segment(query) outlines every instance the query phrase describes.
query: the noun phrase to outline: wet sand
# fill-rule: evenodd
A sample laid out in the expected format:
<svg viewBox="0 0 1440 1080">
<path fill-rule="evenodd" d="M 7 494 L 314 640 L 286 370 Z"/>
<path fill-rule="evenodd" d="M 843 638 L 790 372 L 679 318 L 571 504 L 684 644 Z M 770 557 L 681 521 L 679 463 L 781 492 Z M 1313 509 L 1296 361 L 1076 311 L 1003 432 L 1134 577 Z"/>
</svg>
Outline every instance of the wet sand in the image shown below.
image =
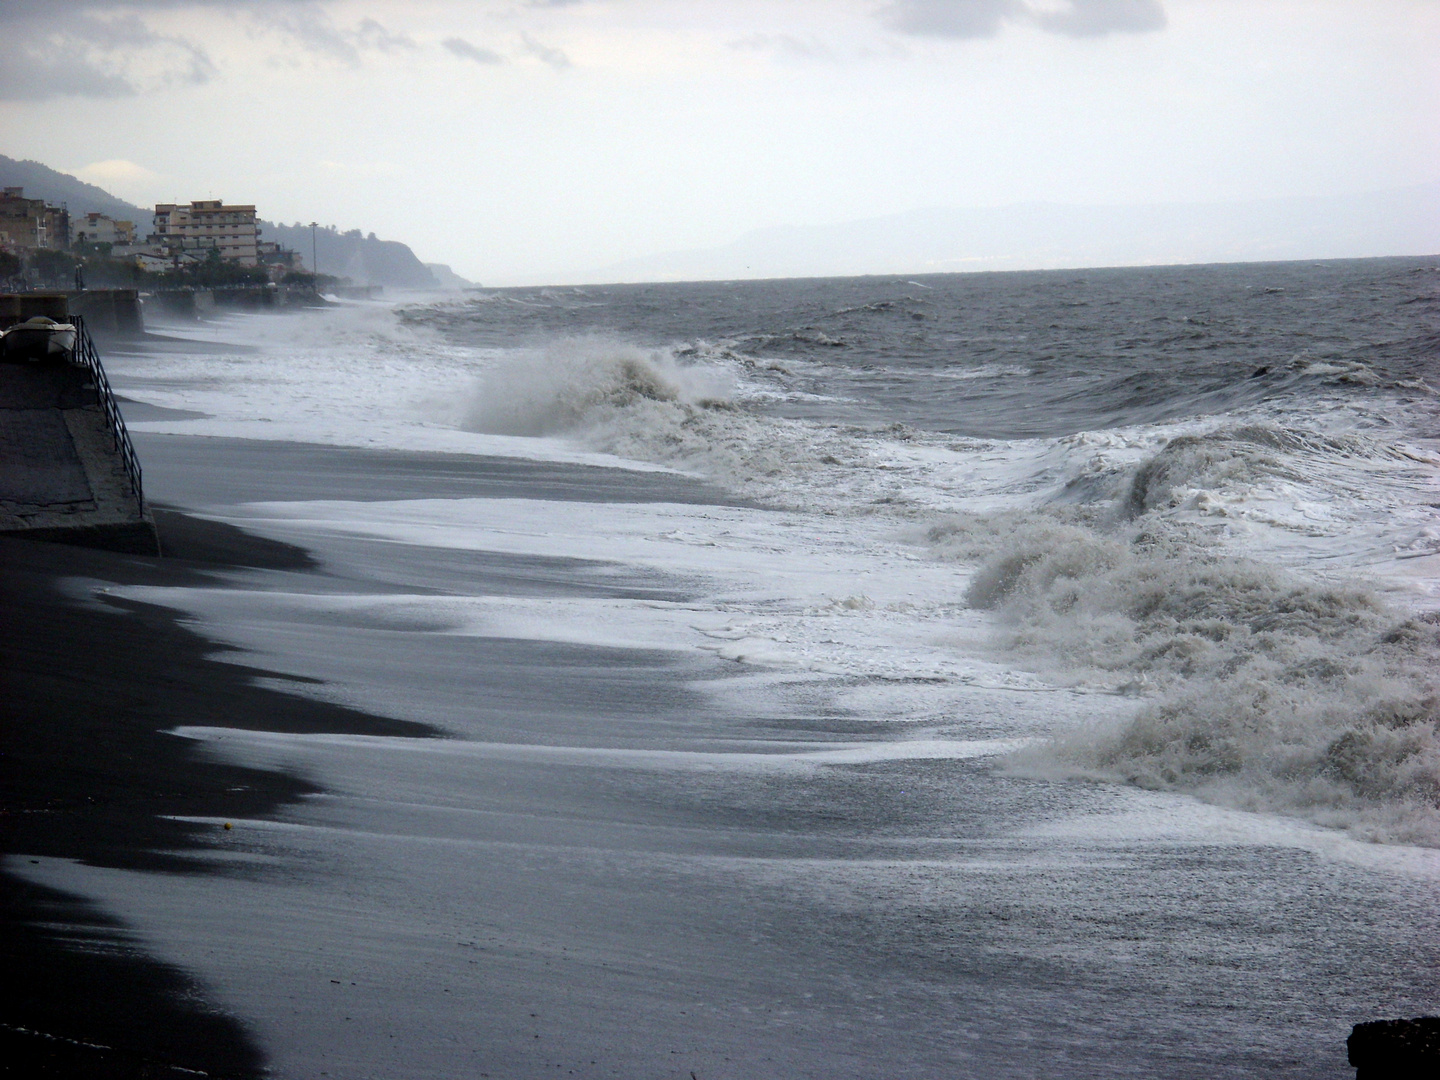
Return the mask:
<svg viewBox="0 0 1440 1080">
<path fill-rule="evenodd" d="M 312 564 L 302 550 L 165 510 L 159 512 L 168 558 L 153 559 L 22 540 L 0 540 L 0 656 L 4 685 L 3 790 L 0 842 L 7 857 L 81 860 L 93 866 L 195 872 L 184 854 L 204 844 L 200 831 L 176 817 L 203 814 L 240 818 L 264 815 L 314 789 L 294 776 L 197 760 L 191 744 L 166 732 L 202 713 L 243 728 L 261 723 L 271 730 L 429 735 L 427 729 L 256 687 L 247 669 L 212 659 L 217 647 L 182 627 L 173 611 L 123 601 L 111 608 L 75 600 L 66 580 L 170 585 L 206 581 L 220 568 L 302 569 Z M 36 1076 L 166 1076 L 172 1066 L 226 1076 L 259 1076 L 261 1056 L 237 1020 L 203 1006 L 203 993 L 190 975 L 150 959 L 115 920 L 83 899 L 6 874 L 2 874 L 4 997 L 0 1004 L 0 1043 L 11 1060 L 38 1060 Z"/>
<path fill-rule="evenodd" d="M 664 472 L 631 472 L 620 469 L 470 455 L 371 450 L 239 439 L 134 433 L 133 438 L 144 465 L 146 481 L 156 498 L 187 506 L 232 504 L 249 501 L 321 499 L 379 501 L 408 499 L 519 498 L 596 502 L 664 502 L 704 505 L 744 505 L 718 488 L 685 476 Z"/>
</svg>

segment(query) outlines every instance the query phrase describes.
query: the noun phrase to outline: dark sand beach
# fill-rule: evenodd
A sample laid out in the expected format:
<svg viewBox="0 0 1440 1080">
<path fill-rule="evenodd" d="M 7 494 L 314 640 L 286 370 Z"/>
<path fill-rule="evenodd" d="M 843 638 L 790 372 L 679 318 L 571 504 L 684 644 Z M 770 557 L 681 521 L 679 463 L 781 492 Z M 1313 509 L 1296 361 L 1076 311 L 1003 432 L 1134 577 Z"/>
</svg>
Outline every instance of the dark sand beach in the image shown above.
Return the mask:
<svg viewBox="0 0 1440 1080">
<path fill-rule="evenodd" d="M 213 842 L 214 827 L 184 821 L 186 817 L 260 819 L 318 788 L 292 774 L 225 764 L 197 754 L 195 744 L 169 732 L 199 719 L 215 726 L 276 732 L 432 737 L 440 733 L 424 725 L 385 718 L 256 685 L 275 674 L 217 657 L 228 649 L 194 632 L 175 611 L 119 598 L 102 604 L 84 593 L 122 585 L 205 586 L 241 571 L 311 574 L 320 566 L 304 549 L 159 504 L 154 508 L 165 557 L 156 559 L 59 544 L 0 539 L 4 716 L 2 851 L 39 866 L 46 859 L 77 860 L 93 866 L 187 874 L 207 872 L 186 856 Z M 230 1077 L 262 1075 L 263 1059 L 239 1020 L 214 1008 L 193 976 L 149 957 L 122 925 L 86 900 L 4 873 L 4 960 L 7 971 L 0 1021 L 6 1051 L 35 1065 L 26 1075 L 117 1077 L 201 1074 Z M 321 497 L 363 499 L 484 497 L 693 502 L 728 502 L 721 492 L 669 475 L 431 454 L 380 453 L 228 439 L 138 436 L 150 489 L 167 499 L 206 504 Z M 471 554 L 439 560 L 442 579 L 461 575 L 476 589 L 531 595 L 670 596 L 669 589 L 588 579 L 584 560 L 505 558 Z M 132 419 L 179 418 L 194 414 L 125 402 Z M 381 557 L 369 588 L 386 589 L 397 568 Z M 412 587 L 426 578 L 426 567 L 408 566 L 399 578 Z M 512 668 L 521 658 L 501 655 L 499 663 Z"/>
<path fill-rule="evenodd" d="M 64 583 L 79 577 L 95 583 L 174 585 L 208 580 L 215 571 L 240 567 L 297 570 L 313 565 L 302 550 L 163 509 L 157 512 L 167 557 L 152 559 L 48 543 L 0 539 L 5 719 L 3 750 L 3 850 L 7 856 L 82 860 L 93 865 L 185 873 L 193 868 L 183 855 L 205 842 L 202 831 L 178 818 L 197 815 L 241 818 L 264 815 L 313 788 L 291 775 L 197 760 L 192 745 L 167 731 L 202 714 L 226 725 L 304 732 L 428 735 L 427 729 L 257 687 L 249 669 L 213 659 L 218 647 L 184 628 L 173 611 L 121 601 L 110 607 L 78 599 Z M 0 876 L 4 896 L 4 998 L 0 1010 L 7 1055 L 36 1062 L 34 1076 L 169 1076 L 171 1066 L 218 1076 L 258 1076 L 262 1059 L 237 1021 L 208 1008 L 192 977 L 147 958 L 116 922 L 80 898 L 31 884 L 8 873 Z"/>
</svg>

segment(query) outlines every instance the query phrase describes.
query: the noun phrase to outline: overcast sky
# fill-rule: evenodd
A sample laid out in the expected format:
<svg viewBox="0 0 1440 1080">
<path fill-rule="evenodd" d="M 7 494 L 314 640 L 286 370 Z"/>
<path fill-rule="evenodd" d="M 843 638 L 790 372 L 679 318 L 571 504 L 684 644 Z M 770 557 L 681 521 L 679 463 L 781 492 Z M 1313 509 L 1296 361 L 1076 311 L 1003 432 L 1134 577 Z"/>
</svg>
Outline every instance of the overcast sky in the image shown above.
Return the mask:
<svg viewBox="0 0 1440 1080">
<path fill-rule="evenodd" d="M 2 0 L 0 26 L 7 53 L 0 75 L 0 151 L 72 172 L 139 204 L 210 197 L 256 203 L 263 217 L 372 229 L 485 284 L 557 281 L 635 255 L 725 243 L 756 227 L 837 222 L 926 207 L 990 206 L 1029 201 L 1124 204 L 1360 192 L 1440 180 L 1440 0 L 408 0 L 154 0 L 144 3 Z"/>
</svg>

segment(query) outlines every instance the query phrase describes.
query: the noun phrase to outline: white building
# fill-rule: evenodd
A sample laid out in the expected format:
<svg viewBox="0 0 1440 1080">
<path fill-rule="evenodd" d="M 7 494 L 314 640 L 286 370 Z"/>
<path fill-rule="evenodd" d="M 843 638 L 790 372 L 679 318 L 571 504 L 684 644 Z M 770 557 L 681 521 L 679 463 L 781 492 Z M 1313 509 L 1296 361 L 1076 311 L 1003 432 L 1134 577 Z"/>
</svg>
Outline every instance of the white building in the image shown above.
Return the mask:
<svg viewBox="0 0 1440 1080">
<path fill-rule="evenodd" d="M 91 243 L 132 244 L 135 240 L 135 227 L 133 222 L 122 220 L 115 220 L 96 211 L 71 219 L 71 229 L 72 243 Z"/>
<path fill-rule="evenodd" d="M 161 244 L 125 244 L 113 246 L 110 253 L 112 258 L 127 260 L 143 270 L 159 273 L 194 265 L 202 260 L 204 251 L 173 249 Z"/>
<path fill-rule="evenodd" d="M 220 200 L 204 200 L 183 204 L 160 204 L 155 207 L 153 239 L 169 247 L 182 250 L 217 248 L 222 259 L 248 266 L 257 266 L 258 232 L 255 205 L 226 205 Z"/>
</svg>

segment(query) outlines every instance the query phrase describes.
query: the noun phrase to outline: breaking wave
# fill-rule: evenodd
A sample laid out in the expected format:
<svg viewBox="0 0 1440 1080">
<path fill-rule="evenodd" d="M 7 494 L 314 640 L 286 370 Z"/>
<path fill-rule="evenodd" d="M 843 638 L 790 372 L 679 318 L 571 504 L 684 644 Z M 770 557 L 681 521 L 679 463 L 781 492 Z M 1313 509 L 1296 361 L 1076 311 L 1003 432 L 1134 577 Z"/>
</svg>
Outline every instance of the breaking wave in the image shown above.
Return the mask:
<svg viewBox="0 0 1440 1080">
<path fill-rule="evenodd" d="M 790 506 L 817 508 L 895 500 L 897 486 L 892 476 L 875 468 L 873 445 L 894 435 L 902 424 L 877 434 L 766 414 L 760 406 L 791 393 L 778 379 L 789 373 L 783 367 L 738 355 L 724 348 L 695 347 L 647 349 L 596 336 L 559 340 L 543 348 L 505 354 L 485 371 L 464 410 L 461 428 L 489 434 L 568 437 L 591 450 L 692 471 L 724 485 L 742 496 Z"/>
<path fill-rule="evenodd" d="M 1174 438 L 1135 472 L 1125 506 L 1131 517 L 1161 508 L 1175 508 L 1188 499 L 1204 501 L 1205 495 L 1276 480 L 1297 484 L 1320 483 L 1332 488 L 1344 471 L 1332 467 L 1340 460 L 1356 463 L 1433 463 L 1427 456 L 1397 445 L 1354 434 L 1337 435 L 1254 424 Z"/>
<path fill-rule="evenodd" d="M 601 338 L 577 338 L 558 341 L 545 348 L 508 354 L 486 372 L 468 407 L 462 424 L 466 429 L 490 434 L 544 436 L 575 433 L 595 428 L 626 409 L 676 406 L 699 408 L 724 406 L 734 394 L 734 378 L 719 368 L 680 364 L 670 350 L 644 349 Z"/>
<path fill-rule="evenodd" d="M 1305 471 L 1326 471 L 1325 459 L 1406 464 L 1418 459 L 1410 450 L 1358 437 L 1288 431 L 1256 426 L 1176 438 L 1137 466 L 1110 506 L 959 518 L 931 528 L 928 537 L 940 555 L 980 563 L 968 587 L 969 604 L 996 613 L 1001 648 L 1061 682 L 1084 683 L 1139 697 L 1141 704 L 1125 724 L 1066 733 L 1013 759 L 1019 769 L 1055 769 L 1152 788 L 1183 791 L 1239 808 L 1285 812 L 1377 840 L 1440 845 L 1440 612 L 1404 613 L 1368 588 L 1290 570 L 1245 555 L 1173 512 L 1207 494 L 1220 501 L 1268 476 L 1303 481 Z"/>
</svg>

